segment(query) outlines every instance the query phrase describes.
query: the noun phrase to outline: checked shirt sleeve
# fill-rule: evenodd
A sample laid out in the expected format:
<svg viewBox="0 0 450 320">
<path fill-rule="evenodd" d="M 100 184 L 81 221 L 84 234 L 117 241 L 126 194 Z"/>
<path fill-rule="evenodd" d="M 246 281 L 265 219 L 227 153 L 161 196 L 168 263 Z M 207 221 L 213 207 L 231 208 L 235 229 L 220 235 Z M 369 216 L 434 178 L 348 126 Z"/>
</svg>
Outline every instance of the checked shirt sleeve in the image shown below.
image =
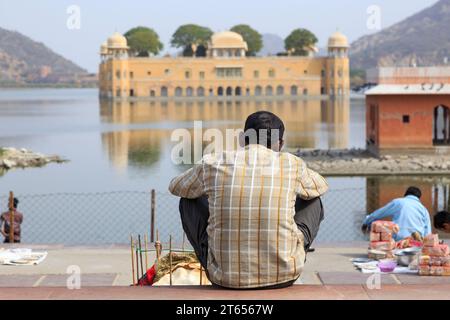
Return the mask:
<svg viewBox="0 0 450 320">
<path fill-rule="evenodd" d="M 182 198 L 195 199 L 201 197 L 204 193 L 203 172 L 203 168 L 202 164 L 197 164 L 192 168 L 183 173 L 172 180 L 169 186 L 169 191 L 174 195 Z"/>
<path fill-rule="evenodd" d="M 308 168 L 303 160 L 299 159 L 298 163 L 297 178 L 297 188 L 296 192 L 302 199 L 306 200 L 310 200 L 318 197 L 324 194 L 328 189 L 328 184 L 322 176 L 316 172 Z"/>
</svg>

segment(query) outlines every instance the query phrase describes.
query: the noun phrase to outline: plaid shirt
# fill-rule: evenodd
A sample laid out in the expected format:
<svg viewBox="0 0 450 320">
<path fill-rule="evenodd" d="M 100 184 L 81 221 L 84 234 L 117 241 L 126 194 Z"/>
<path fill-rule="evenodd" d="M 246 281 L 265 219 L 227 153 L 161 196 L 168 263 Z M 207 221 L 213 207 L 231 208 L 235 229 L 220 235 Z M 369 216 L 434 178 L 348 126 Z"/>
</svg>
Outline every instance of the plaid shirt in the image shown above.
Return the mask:
<svg viewBox="0 0 450 320">
<path fill-rule="evenodd" d="M 220 155 L 204 155 L 202 162 L 171 181 L 169 189 L 172 194 L 185 198 L 194 199 L 206 194 L 208 198 L 210 215 L 208 223 L 208 272 L 211 281 L 222 286 L 233 288 L 256 288 L 284 283 L 298 278 L 303 268 L 305 256 L 303 234 L 298 229 L 294 220 L 295 210 L 295 203 L 297 196 L 308 201 L 327 192 L 328 186 L 324 178 L 307 167 L 303 160 L 289 153 L 275 152 L 261 145 L 252 144 L 238 151 L 226 152 Z"/>
</svg>

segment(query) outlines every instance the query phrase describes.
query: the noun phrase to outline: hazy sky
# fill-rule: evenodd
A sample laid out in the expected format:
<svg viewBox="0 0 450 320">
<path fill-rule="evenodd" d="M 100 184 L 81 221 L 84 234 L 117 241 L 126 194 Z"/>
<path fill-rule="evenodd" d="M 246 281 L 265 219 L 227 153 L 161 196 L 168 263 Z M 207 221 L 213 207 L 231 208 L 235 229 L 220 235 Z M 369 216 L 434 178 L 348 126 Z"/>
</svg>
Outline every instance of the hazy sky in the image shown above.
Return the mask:
<svg viewBox="0 0 450 320">
<path fill-rule="evenodd" d="M 100 44 L 115 31 L 124 32 L 137 25 L 149 26 L 156 30 L 165 46 L 164 51 L 174 51 L 169 46 L 170 36 L 180 24 L 195 23 L 210 27 L 214 31 L 223 31 L 238 23 L 247 23 L 262 33 L 276 33 L 284 38 L 292 30 L 299 27 L 308 28 L 319 37 L 319 46 L 326 44 L 327 37 L 337 29 L 346 34 L 351 41 L 374 31 L 367 28 L 367 8 L 372 5 L 378 5 L 381 10 L 381 27 L 385 28 L 438 1 L 436 0 L 319 0 L 312 1 L 292 0 L 225 0 L 221 1 L 211 0 L 129 0 L 125 1 L 87 0 L 41 0 L 37 1 L 25 0 L 0 0 L 0 27 L 21 32 L 35 40 L 42 42 L 52 49 L 92 72 L 96 72 L 99 60 L 98 53 Z M 81 29 L 69 30 L 66 24 L 69 17 L 66 9 L 71 5 L 78 5 L 81 11 Z"/>
</svg>

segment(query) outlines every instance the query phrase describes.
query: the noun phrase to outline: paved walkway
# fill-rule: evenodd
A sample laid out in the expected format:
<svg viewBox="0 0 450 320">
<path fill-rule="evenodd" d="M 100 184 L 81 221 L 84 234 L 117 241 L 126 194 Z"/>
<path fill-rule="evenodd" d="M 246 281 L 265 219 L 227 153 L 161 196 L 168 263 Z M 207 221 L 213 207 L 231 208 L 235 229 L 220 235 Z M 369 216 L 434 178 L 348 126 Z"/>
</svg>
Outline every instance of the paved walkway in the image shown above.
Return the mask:
<svg viewBox="0 0 450 320">
<path fill-rule="evenodd" d="M 266 292 L 256 291 L 241 292 L 236 296 L 236 291 L 228 291 L 213 289 L 209 287 L 175 288 L 129 288 L 131 282 L 130 251 L 126 246 L 90 247 L 33 246 L 33 249 L 48 251 L 48 258 L 39 266 L 0 266 L 0 299 L 15 298 L 48 298 L 52 299 L 69 298 L 100 298 L 111 299 L 120 298 L 173 299 L 189 297 L 193 299 L 227 299 L 236 297 L 246 299 L 263 299 L 268 297 L 272 299 L 344 299 L 348 298 L 365 299 L 392 298 L 450 299 L 450 277 L 422 277 L 415 275 L 381 275 L 381 289 L 367 289 L 367 281 L 370 276 L 355 270 L 350 261 L 354 257 L 365 257 L 367 250 L 367 243 L 354 243 L 328 244 L 316 245 L 316 251 L 308 255 L 306 266 L 297 286 L 287 289 Z M 68 280 L 70 281 L 70 269 L 76 267 L 81 271 L 81 290 L 66 290 Z M 153 261 L 154 256 L 148 256 L 148 262 Z"/>
<path fill-rule="evenodd" d="M 106 287 L 84 288 L 77 290 L 69 290 L 65 288 L 1 288 L 0 293 L 0 300 L 33 299 L 68 300 L 83 299 L 87 300 L 96 299 L 104 299 L 108 300 L 119 299 L 162 300 L 265 300 L 343 300 L 347 299 L 356 300 L 386 300 L 391 299 L 424 300 L 450 300 L 450 285 L 384 285 L 379 289 L 370 290 L 361 285 L 295 285 L 289 288 L 276 290 L 259 290 L 241 291 L 217 289 L 209 287 L 142 287 Z"/>
</svg>

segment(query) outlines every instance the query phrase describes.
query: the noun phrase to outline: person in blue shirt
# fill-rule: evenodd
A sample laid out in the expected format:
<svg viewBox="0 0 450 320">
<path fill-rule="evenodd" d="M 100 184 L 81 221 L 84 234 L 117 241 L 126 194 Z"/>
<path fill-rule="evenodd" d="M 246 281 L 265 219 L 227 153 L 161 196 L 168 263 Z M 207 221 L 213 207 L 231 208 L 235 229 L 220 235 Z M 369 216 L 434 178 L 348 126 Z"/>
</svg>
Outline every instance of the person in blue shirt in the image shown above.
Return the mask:
<svg viewBox="0 0 450 320">
<path fill-rule="evenodd" d="M 428 210 L 423 205 L 420 200 L 422 194 L 420 189 L 416 187 L 409 187 L 406 191 L 405 196 L 402 198 L 395 199 L 383 207 L 368 215 L 363 223 L 363 229 L 370 227 L 371 223 L 377 220 L 381 220 L 385 218 L 391 217 L 393 222 L 397 224 L 400 230 L 393 238 L 397 241 L 404 239 L 411 236 L 415 232 L 419 233 L 423 237 L 424 237 L 432 232 L 430 216 Z"/>
</svg>

